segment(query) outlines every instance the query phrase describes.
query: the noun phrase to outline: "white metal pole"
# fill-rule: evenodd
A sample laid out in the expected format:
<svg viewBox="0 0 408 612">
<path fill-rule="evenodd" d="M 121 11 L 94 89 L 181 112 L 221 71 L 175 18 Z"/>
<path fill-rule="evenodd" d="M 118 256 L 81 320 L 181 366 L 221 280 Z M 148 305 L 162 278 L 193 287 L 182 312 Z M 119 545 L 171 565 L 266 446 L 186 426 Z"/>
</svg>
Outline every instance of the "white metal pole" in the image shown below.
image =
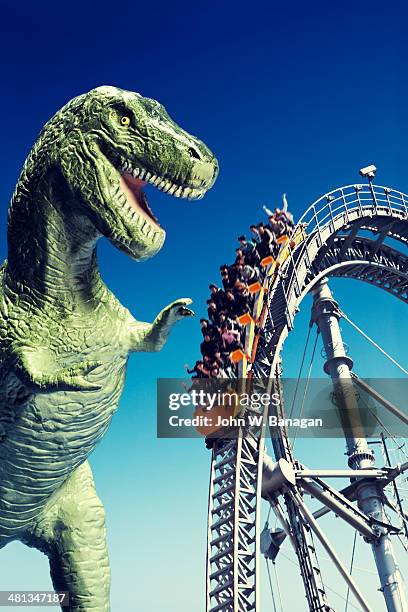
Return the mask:
<svg viewBox="0 0 408 612">
<path fill-rule="evenodd" d="M 299 495 L 291 489 L 289 493 L 297 503 L 304 517 L 339 571 L 343 577 L 364 611 L 365 612 L 373 612 L 351 576 L 337 555 L 334 549 L 315 519 L 313 515 L 309 510 Z"/>
<path fill-rule="evenodd" d="M 353 388 L 351 371 L 353 363 L 346 353 L 340 330 L 339 321 L 341 315 L 337 304 L 334 300 L 326 279 L 322 279 L 312 290 L 314 302 L 312 316 L 319 328 L 326 353 L 325 371 L 331 376 L 339 399 L 338 406 L 342 419 L 342 424 L 345 431 L 349 467 L 353 469 L 372 469 L 374 465 L 374 456 L 368 445 L 360 418 L 356 395 Z M 408 612 L 408 606 L 404 589 L 403 580 L 396 562 L 390 535 L 385 527 L 378 527 L 378 537 L 371 543 L 383 593 L 388 612 Z M 386 517 L 380 491 L 375 482 L 362 481 L 361 485 L 357 485 L 356 492 L 359 507 L 367 515 L 387 523 Z"/>
</svg>

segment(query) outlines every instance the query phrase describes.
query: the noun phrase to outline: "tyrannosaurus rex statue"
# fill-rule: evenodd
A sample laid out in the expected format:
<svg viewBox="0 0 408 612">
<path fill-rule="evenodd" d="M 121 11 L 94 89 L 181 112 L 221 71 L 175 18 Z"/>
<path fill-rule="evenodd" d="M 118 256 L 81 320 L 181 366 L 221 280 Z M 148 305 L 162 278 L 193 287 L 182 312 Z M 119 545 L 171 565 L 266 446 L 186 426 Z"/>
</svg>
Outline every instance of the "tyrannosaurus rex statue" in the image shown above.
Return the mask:
<svg viewBox="0 0 408 612">
<path fill-rule="evenodd" d="M 44 552 L 49 557 L 51 574 L 55 590 L 70 592 L 70 612 L 108 612 L 110 575 L 106 546 L 104 510 L 95 490 L 92 474 L 87 458 L 106 431 L 120 400 L 129 352 L 158 350 L 164 345 L 174 323 L 191 313 L 188 299 L 180 299 L 165 307 L 151 324 L 136 321 L 103 283 L 98 268 L 95 245 L 101 236 L 107 237 L 116 247 L 138 261 L 155 255 L 162 246 L 166 235 L 148 205 L 142 186 L 149 182 L 170 195 L 195 199 L 202 197 L 214 182 L 218 171 L 217 161 L 206 146 L 175 124 L 158 102 L 118 88 L 101 86 L 70 101 L 44 127 L 24 165 L 11 202 L 8 223 L 8 258 L 0 270 L 0 548 L 15 539 Z"/>
</svg>

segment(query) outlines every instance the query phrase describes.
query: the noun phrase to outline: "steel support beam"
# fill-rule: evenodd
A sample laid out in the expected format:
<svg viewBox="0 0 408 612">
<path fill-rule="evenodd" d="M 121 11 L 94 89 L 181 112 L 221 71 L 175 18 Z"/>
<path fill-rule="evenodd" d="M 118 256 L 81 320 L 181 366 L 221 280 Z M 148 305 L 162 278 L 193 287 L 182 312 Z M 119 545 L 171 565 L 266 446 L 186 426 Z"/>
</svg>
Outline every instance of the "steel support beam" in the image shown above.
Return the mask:
<svg viewBox="0 0 408 612">
<path fill-rule="evenodd" d="M 352 381 L 351 371 L 353 363 L 346 353 L 340 330 L 339 321 L 341 314 L 328 286 L 327 279 L 323 279 L 312 290 L 313 300 L 312 320 L 318 325 L 323 341 L 327 359 L 324 368 L 333 380 L 336 394 L 337 407 L 342 418 L 342 423 L 345 434 L 349 466 L 353 469 L 374 469 L 374 457 L 365 437 L 364 428 L 359 417 L 359 409 Z M 396 563 L 390 536 L 386 527 L 378 527 L 378 539 L 371 544 L 383 593 L 388 612 L 408 612 L 408 607 L 401 575 Z M 366 515 L 386 524 L 387 520 L 384 509 L 381 490 L 376 483 L 365 480 L 356 484 L 356 496 L 359 507 Z"/>
<path fill-rule="evenodd" d="M 338 516 L 348 523 L 370 541 L 376 540 L 378 536 L 376 529 L 371 525 L 368 518 L 364 518 L 358 511 L 353 511 L 354 509 L 348 507 L 329 493 L 321 488 L 311 480 L 307 479 L 303 479 L 300 484 L 304 490 L 324 504 Z"/>
<path fill-rule="evenodd" d="M 306 506 L 300 496 L 291 489 L 290 494 L 299 507 L 302 514 L 314 532 L 329 556 L 344 579 L 364 611 L 365 612 L 374 612 L 369 606 L 365 598 L 360 591 L 353 579 L 335 552 L 335 551 L 317 522 L 313 515 Z"/>
<path fill-rule="evenodd" d="M 408 425 L 408 416 L 400 410 L 364 381 L 354 373 L 352 371 L 351 375 L 354 382 L 374 399 L 384 407 L 392 414 L 401 420 L 404 424 Z"/>
<path fill-rule="evenodd" d="M 370 477 L 376 478 L 388 476 L 389 471 L 380 469 L 368 470 L 343 470 L 321 469 L 302 469 L 295 472 L 296 479 L 314 477 L 337 478 L 346 478 L 344 477 L 354 478 L 360 476 L 367 478 Z"/>
</svg>

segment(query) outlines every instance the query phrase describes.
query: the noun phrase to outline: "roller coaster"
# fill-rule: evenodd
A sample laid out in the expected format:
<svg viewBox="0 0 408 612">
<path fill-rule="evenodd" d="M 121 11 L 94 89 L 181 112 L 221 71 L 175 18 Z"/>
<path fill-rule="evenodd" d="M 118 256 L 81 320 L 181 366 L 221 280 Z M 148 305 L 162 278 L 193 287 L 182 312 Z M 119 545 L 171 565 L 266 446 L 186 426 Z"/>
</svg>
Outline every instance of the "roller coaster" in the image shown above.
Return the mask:
<svg viewBox="0 0 408 612">
<path fill-rule="evenodd" d="M 312 612 L 339 610 L 331 605 L 315 540 L 331 560 L 354 597 L 356 609 L 373 612 L 363 591 L 342 561 L 319 524 L 319 517 L 332 513 L 343 520 L 371 546 L 379 577 L 379 585 L 387 612 L 407 612 L 408 607 L 402 579 L 393 550 L 393 540 L 398 537 L 406 552 L 408 548 L 408 519 L 400 488 L 408 470 L 408 461 L 376 467 L 372 450 L 357 423 L 346 437 L 348 470 L 309 470 L 296 459 L 288 431 L 283 427 L 268 431 L 269 405 L 263 412 L 262 428 L 240 427 L 232 437 L 216 432 L 207 438 L 207 446 L 211 447 L 211 467 L 208 514 L 206 612 L 260 612 L 260 566 L 262 558 L 274 562 L 283 541 L 290 542 L 297 559 L 306 598 L 306 608 Z M 323 341 L 326 361 L 324 368 L 343 397 L 347 409 L 356 399 L 346 391 L 345 386 L 362 387 L 407 426 L 408 418 L 405 414 L 355 375 L 340 332 L 339 321 L 345 315 L 333 297 L 328 282 L 331 277 L 352 278 L 375 286 L 408 303 L 408 196 L 391 188 L 374 185 L 372 172 L 366 184 L 347 185 L 329 192 L 314 202 L 299 220 L 291 234 L 282 238 L 278 256 L 263 259 L 261 278 L 249 288 L 254 297 L 251 312 L 240 317 L 245 329 L 243 348 L 232 355 L 235 375 L 246 385 L 262 385 L 282 395 L 277 414 L 285 418 L 285 400 L 281 383 L 283 345 L 293 328 L 299 305 L 307 294 L 313 295 L 311 325 L 315 325 Z M 261 526 L 262 500 L 273 511 L 279 525 L 277 529 Z M 342 490 L 335 489 L 323 479 L 340 476 L 350 479 L 350 484 Z M 321 508 L 313 513 L 304 502 L 306 494 L 322 502 Z M 265 439 L 269 433 L 274 457 L 267 453 Z M 386 508 L 394 512 L 396 520 L 390 521 Z M 378 344 L 366 336 L 380 350 L 392 359 Z M 277 611 L 276 596 L 272 591 L 273 605 Z M 381 433 L 386 452 L 386 434 Z"/>
</svg>

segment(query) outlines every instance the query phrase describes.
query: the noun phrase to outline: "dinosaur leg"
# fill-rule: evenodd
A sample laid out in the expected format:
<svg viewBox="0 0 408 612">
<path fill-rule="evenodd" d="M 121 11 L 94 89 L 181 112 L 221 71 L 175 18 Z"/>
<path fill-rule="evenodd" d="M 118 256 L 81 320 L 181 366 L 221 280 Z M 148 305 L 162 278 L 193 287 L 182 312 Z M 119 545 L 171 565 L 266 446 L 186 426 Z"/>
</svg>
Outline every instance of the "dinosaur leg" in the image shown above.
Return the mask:
<svg viewBox="0 0 408 612">
<path fill-rule="evenodd" d="M 105 517 L 103 506 L 96 493 L 90 466 L 86 461 L 73 472 L 69 478 L 48 503 L 36 525 L 24 539 L 25 543 L 46 553 L 49 557 L 51 575 L 55 591 L 69 591 L 69 606 L 61 608 L 66 612 L 109 612 L 110 608 L 109 599 L 110 573 L 106 542 Z"/>
</svg>

